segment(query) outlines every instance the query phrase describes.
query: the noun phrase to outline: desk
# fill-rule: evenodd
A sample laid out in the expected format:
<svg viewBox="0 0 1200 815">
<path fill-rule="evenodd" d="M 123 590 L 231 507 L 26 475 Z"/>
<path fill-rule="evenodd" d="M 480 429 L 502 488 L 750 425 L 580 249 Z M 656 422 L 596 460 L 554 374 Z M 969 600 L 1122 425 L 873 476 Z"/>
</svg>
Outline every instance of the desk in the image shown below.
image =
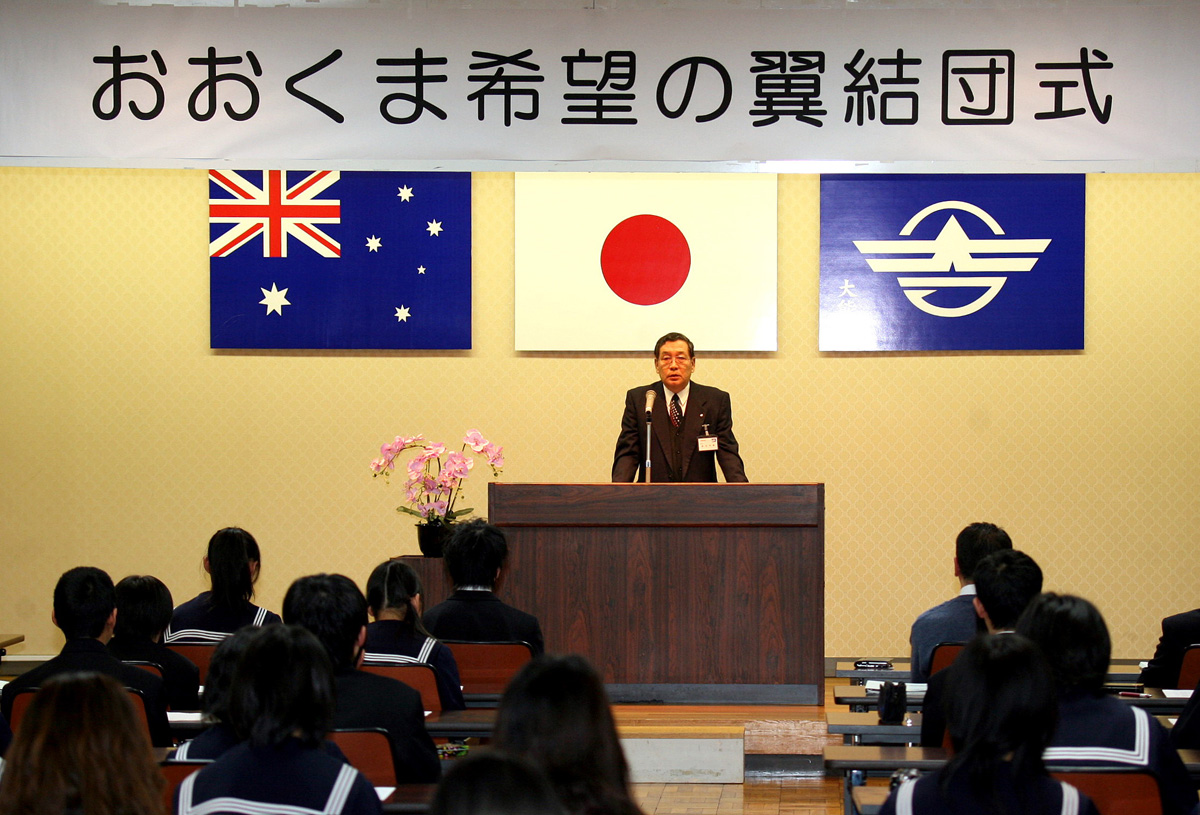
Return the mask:
<svg viewBox="0 0 1200 815">
<path fill-rule="evenodd" d="M 946 763 L 950 754 L 943 748 L 927 748 L 885 745 L 881 746 L 849 745 L 831 745 L 824 748 L 824 765 L 826 769 L 844 773 L 844 812 L 853 813 L 854 802 L 851 795 L 858 787 L 852 785 L 852 773 L 889 772 L 904 768 L 915 768 L 925 772 L 936 770 Z"/>
<path fill-rule="evenodd" d="M 425 717 L 426 730 L 433 738 L 490 738 L 494 730 L 497 712 L 496 708 L 470 708 L 463 710 L 456 710 L 436 712 Z"/>
<path fill-rule="evenodd" d="M 431 713 L 425 717 L 425 728 L 432 738 L 487 738 L 491 736 L 494 729 L 497 712 L 495 708 L 471 708 L 464 710 L 443 711 Z M 193 738 L 209 726 L 207 722 L 202 721 L 199 714 L 194 712 L 171 712 L 167 713 L 172 733 L 178 739 L 183 740 Z"/>
<path fill-rule="evenodd" d="M 911 664 L 908 658 L 894 658 L 889 660 L 894 666 L 889 670 L 867 670 L 855 668 L 855 660 L 839 661 L 835 663 L 835 676 L 841 678 L 849 678 L 852 685 L 860 685 L 869 680 L 909 682 L 911 675 Z M 1125 685 L 1137 684 L 1141 671 L 1139 659 L 1115 659 L 1110 662 L 1106 683 Z"/>
<path fill-rule="evenodd" d="M 25 636 L 20 634 L 0 634 L 0 658 L 6 655 L 6 651 L 7 647 L 17 644 L 25 640 Z"/>
<path fill-rule="evenodd" d="M 844 744 L 902 744 L 919 743 L 920 739 L 921 713 L 911 713 L 906 716 L 905 723 L 897 724 L 879 724 L 877 712 L 847 712 L 831 710 L 826 712 L 828 733 L 843 735 Z"/>
<path fill-rule="evenodd" d="M 395 787 L 392 793 L 382 801 L 383 812 L 388 814 L 397 813 L 424 813 L 429 811 L 431 800 L 437 789 L 437 784 L 402 784 Z"/>
<path fill-rule="evenodd" d="M 1177 715 L 1181 713 L 1188 700 L 1187 698 L 1173 698 L 1165 696 L 1160 689 L 1146 688 L 1147 698 L 1128 697 L 1118 696 L 1119 699 L 1147 710 L 1151 715 Z M 848 685 L 836 687 L 834 695 L 835 704 L 850 706 L 851 711 L 862 712 L 878 708 L 880 693 L 868 690 L 865 686 Z M 907 694 L 907 710 L 918 711 L 923 707 L 924 693 L 909 690 Z"/>
</svg>

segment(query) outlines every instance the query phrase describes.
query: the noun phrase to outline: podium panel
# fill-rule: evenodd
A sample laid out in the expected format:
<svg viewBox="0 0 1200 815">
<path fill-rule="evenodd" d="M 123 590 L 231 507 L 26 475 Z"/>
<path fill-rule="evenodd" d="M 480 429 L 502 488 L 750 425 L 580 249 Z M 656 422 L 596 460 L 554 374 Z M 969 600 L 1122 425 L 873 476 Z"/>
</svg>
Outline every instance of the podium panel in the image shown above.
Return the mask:
<svg viewBox="0 0 1200 815">
<path fill-rule="evenodd" d="M 615 701 L 659 701 L 683 703 L 819 703 L 823 700 L 824 484 L 517 484 L 489 483 L 490 522 L 504 528 L 510 544 L 510 560 L 499 593 L 506 602 L 539 616 L 548 651 L 582 653 L 600 670 Z"/>
</svg>

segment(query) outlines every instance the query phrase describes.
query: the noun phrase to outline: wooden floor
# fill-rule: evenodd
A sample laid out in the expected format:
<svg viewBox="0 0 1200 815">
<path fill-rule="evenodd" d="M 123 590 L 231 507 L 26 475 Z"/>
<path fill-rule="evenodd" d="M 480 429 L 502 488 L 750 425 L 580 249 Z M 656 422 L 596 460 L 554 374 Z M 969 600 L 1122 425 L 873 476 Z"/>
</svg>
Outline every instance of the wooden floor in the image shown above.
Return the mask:
<svg viewBox="0 0 1200 815">
<path fill-rule="evenodd" d="M 634 784 L 636 799 L 646 815 L 780 815 L 839 815 L 842 811 L 842 787 L 840 778 L 805 777 L 749 779 L 743 784 Z"/>
<path fill-rule="evenodd" d="M 634 793 L 645 815 L 812 815 L 842 815 L 842 781 L 839 776 L 751 776 L 742 784 L 634 784 Z M 820 754 L 824 743 L 841 743 L 841 737 L 829 737 L 825 728 L 825 708 L 836 709 L 833 703 L 833 683 L 826 679 L 826 706 L 688 706 L 616 705 L 613 712 L 619 726 L 668 726 L 745 724 L 745 748 L 748 755 Z"/>
</svg>

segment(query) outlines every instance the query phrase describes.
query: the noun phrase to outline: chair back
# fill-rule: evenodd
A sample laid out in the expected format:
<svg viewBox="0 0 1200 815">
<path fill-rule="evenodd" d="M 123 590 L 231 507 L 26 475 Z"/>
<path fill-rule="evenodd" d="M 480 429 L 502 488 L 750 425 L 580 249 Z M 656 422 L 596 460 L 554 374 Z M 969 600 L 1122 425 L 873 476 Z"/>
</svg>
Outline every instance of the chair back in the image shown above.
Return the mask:
<svg viewBox="0 0 1200 815">
<path fill-rule="evenodd" d="M 165 782 L 162 793 L 166 813 L 174 813 L 174 797 L 175 791 L 184 779 L 212 762 L 208 761 L 177 761 L 167 760 L 159 763 L 159 768 Z"/>
<path fill-rule="evenodd" d="M 950 666 L 954 661 L 966 643 L 962 642 L 944 642 L 936 645 L 933 650 L 931 660 L 930 675 L 937 674 L 941 670 Z"/>
<path fill-rule="evenodd" d="M 13 719 L 9 722 L 11 730 L 14 734 L 18 732 L 22 720 L 38 689 L 39 688 L 23 688 L 14 694 L 11 712 Z M 141 723 L 147 735 L 150 736 L 149 720 L 144 699 L 139 691 L 132 688 L 125 688 L 131 696 L 136 716 Z"/>
<path fill-rule="evenodd" d="M 216 644 L 182 644 L 168 643 L 167 647 L 173 651 L 185 657 L 194 663 L 199 670 L 199 679 L 201 686 L 205 683 L 209 667 Z"/>
<path fill-rule="evenodd" d="M 351 765 L 366 777 L 373 786 L 396 786 L 397 782 L 391 744 L 386 731 L 380 728 L 337 729 L 327 732 L 327 738 L 339 747 Z"/>
<path fill-rule="evenodd" d="M 424 710 L 440 712 L 442 708 L 437 685 L 437 675 L 435 667 L 428 663 L 382 664 L 364 662 L 361 667 L 363 671 L 389 677 L 400 681 L 419 692 Z"/>
<path fill-rule="evenodd" d="M 1184 650 L 1179 677 L 1175 687 L 1179 689 L 1193 690 L 1200 682 L 1200 644 L 1191 644 Z"/>
<path fill-rule="evenodd" d="M 160 678 L 163 676 L 163 671 L 161 666 L 156 663 L 139 660 L 121 660 L 126 664 L 134 666 L 146 671 Z"/>
<path fill-rule="evenodd" d="M 464 694 L 502 694 L 511 678 L 533 657 L 532 647 L 525 641 L 490 642 L 443 640 L 453 654 L 457 665 Z"/>
<path fill-rule="evenodd" d="M 22 720 L 26 711 L 38 689 L 39 688 L 24 688 L 16 692 L 13 699 L 9 724 L 11 729 L 15 735 L 18 731 Z"/>
<path fill-rule="evenodd" d="M 1052 776 L 1058 780 L 1067 782 L 1092 799 L 1101 815 L 1162 815 L 1163 811 L 1160 790 L 1157 779 L 1148 771 L 1130 768 L 1049 768 Z"/>
</svg>

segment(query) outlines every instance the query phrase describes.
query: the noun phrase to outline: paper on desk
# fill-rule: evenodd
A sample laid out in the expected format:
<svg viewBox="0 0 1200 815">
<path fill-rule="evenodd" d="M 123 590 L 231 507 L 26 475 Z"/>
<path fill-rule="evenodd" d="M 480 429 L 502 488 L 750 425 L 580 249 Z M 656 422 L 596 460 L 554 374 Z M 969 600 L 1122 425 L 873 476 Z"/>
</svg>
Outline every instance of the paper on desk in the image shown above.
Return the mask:
<svg viewBox="0 0 1200 815">
<path fill-rule="evenodd" d="M 1166 698 L 1181 699 L 1186 699 L 1192 696 L 1193 691 L 1188 689 L 1161 689 Z"/>
<path fill-rule="evenodd" d="M 378 796 L 381 801 L 386 800 L 395 791 L 396 787 L 386 786 L 375 786 L 375 790 Z"/>
<path fill-rule="evenodd" d="M 906 685 L 906 691 L 916 693 L 925 693 L 927 688 L 927 683 L 919 683 L 907 682 Z M 877 693 L 883 688 L 884 680 L 866 680 L 865 685 L 868 692 L 873 692 Z"/>
<path fill-rule="evenodd" d="M 167 711 L 168 722 L 176 724 L 195 723 L 201 723 L 203 714 L 199 711 Z"/>
</svg>

